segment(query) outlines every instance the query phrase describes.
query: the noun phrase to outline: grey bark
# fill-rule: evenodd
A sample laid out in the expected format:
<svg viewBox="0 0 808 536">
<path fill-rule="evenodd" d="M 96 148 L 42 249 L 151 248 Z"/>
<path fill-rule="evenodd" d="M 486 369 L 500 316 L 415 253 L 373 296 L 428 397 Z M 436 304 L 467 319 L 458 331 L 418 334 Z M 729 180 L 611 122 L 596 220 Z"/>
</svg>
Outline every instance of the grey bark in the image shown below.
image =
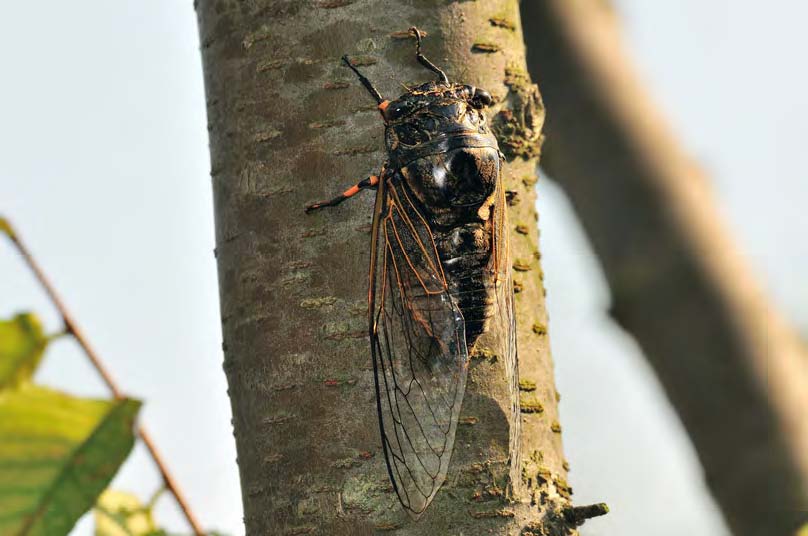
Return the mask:
<svg viewBox="0 0 808 536">
<path fill-rule="evenodd" d="M 528 534 L 575 534 L 573 526 L 600 509 L 571 511 L 546 325 L 533 189 L 543 111 L 537 89 L 527 79 L 517 0 L 454 2 L 353 0 L 199 0 L 197 7 L 206 85 L 226 374 L 229 386 L 248 534 Z M 378 171 L 383 159 L 383 126 L 373 101 L 338 59 L 348 52 L 388 98 L 403 93 L 401 83 L 412 85 L 432 77 L 415 63 L 414 45 L 405 32 L 412 24 L 426 30 L 425 53 L 448 72 L 450 78 L 488 89 L 498 100 L 500 141 L 510 157 L 503 176 L 511 196 L 512 251 L 516 270 L 520 357 L 524 396 L 522 460 L 515 483 L 508 479 L 509 403 L 502 362 L 484 348 L 476 348 L 448 481 L 422 519 L 414 524 L 399 507 L 386 474 L 377 425 L 371 364 L 366 329 L 368 247 L 373 197 L 369 192 L 328 212 L 306 216 L 302 208 Z"/>
<path fill-rule="evenodd" d="M 527 0 L 522 4 L 530 71 L 540 78 L 549 113 L 544 167 L 567 191 L 602 263 L 612 292 L 612 317 L 638 340 L 690 435 L 705 471 L 705 478 L 735 535 L 792 535 L 808 515 L 808 357 L 797 337 L 766 301 L 719 219 L 704 175 L 679 147 L 633 74 L 620 45 L 616 22 L 606 3 L 599 0 Z"/>
</svg>

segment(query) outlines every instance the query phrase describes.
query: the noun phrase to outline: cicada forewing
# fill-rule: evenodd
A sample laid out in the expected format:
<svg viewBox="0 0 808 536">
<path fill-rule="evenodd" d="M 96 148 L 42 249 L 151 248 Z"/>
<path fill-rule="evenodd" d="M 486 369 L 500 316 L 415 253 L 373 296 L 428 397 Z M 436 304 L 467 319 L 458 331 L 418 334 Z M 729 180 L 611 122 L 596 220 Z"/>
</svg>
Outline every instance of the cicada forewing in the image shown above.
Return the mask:
<svg viewBox="0 0 808 536">
<path fill-rule="evenodd" d="M 404 508 L 415 517 L 423 513 L 446 478 L 467 378 L 468 361 L 463 314 L 450 294 L 429 225 L 404 191 L 397 173 L 391 172 L 380 181 L 373 226 L 370 301 L 370 331 L 382 441 L 390 478 Z"/>
<path fill-rule="evenodd" d="M 494 285 L 495 307 L 492 320 L 499 325 L 489 327 L 489 332 L 493 333 L 495 352 L 503 357 L 505 368 L 505 379 L 507 383 L 510 397 L 510 467 L 511 480 L 516 481 L 520 478 L 521 470 L 520 449 L 521 435 L 521 417 L 519 395 L 519 379 L 516 322 L 514 299 L 509 229 L 504 184 L 503 186 L 501 176 L 497 183 L 492 221 L 493 249 L 491 264 L 494 275 Z"/>
</svg>

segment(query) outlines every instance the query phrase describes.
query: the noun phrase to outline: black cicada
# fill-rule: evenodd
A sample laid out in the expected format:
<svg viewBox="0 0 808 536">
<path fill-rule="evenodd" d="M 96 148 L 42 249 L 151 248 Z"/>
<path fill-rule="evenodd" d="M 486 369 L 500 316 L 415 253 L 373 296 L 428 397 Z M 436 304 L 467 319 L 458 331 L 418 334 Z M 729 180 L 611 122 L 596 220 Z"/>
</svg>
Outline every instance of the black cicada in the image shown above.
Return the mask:
<svg viewBox="0 0 808 536">
<path fill-rule="evenodd" d="M 393 101 L 386 100 L 346 57 L 342 58 L 376 100 L 385 125 L 385 140 L 388 157 L 379 175 L 366 178 L 334 199 L 309 206 L 307 211 L 338 204 L 366 188 L 377 189 L 372 230 L 369 301 L 369 327 L 382 441 L 390 477 L 403 507 L 417 518 L 428 507 L 446 477 L 467 378 L 469 351 L 478 340 L 488 337 L 486 344 L 504 358 L 512 400 L 511 453 L 519 438 L 518 382 L 515 325 L 505 197 L 501 177 L 502 153 L 482 111 L 493 102 L 489 93 L 474 86 L 450 83 L 445 73 L 421 54 L 421 36 L 414 27 L 410 30 L 416 39 L 416 60 L 438 75 L 438 79 L 415 88 Z"/>
</svg>

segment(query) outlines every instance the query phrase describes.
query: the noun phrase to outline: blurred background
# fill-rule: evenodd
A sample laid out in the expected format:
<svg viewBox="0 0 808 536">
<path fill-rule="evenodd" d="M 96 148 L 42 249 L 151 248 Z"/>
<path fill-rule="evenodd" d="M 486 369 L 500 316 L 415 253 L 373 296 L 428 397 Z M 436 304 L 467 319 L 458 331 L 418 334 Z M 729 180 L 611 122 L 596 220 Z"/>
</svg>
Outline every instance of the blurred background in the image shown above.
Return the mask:
<svg viewBox="0 0 808 536">
<path fill-rule="evenodd" d="M 141 415 L 204 525 L 232 534 L 243 534 L 237 467 L 221 352 L 204 95 L 195 15 L 189 0 L 87 1 L 79 3 L 17 2 L 6 4 L 0 23 L 0 63 L 5 69 L 0 91 L 0 211 L 16 225 L 125 391 L 147 402 Z M 630 54 L 682 143 L 707 171 L 726 222 L 777 306 L 804 332 L 808 332 L 808 245 L 804 204 L 808 196 L 801 151 L 808 130 L 807 77 L 800 68 L 808 5 L 788 0 L 772 0 L 762 18 L 760 4 L 747 0 L 657 2 L 613 0 Z M 608 502 L 611 513 L 584 526 L 583 535 L 723 536 L 728 533 L 704 484 L 692 446 L 634 341 L 605 316 L 610 297 L 597 261 L 562 191 L 545 177 L 538 183 L 541 241 L 567 456 L 577 503 Z M 11 247 L 0 242 L 0 318 L 28 309 L 43 315 L 50 332 L 60 329 L 58 317 Z M 55 343 L 36 380 L 82 395 L 106 396 L 106 390 L 71 339 Z M 112 486 L 149 496 L 160 481 L 143 447 L 138 445 Z M 168 495 L 160 501 L 156 515 L 169 530 L 187 531 L 181 516 Z M 92 521 L 85 517 L 74 530 L 75 535 L 92 534 Z"/>
</svg>

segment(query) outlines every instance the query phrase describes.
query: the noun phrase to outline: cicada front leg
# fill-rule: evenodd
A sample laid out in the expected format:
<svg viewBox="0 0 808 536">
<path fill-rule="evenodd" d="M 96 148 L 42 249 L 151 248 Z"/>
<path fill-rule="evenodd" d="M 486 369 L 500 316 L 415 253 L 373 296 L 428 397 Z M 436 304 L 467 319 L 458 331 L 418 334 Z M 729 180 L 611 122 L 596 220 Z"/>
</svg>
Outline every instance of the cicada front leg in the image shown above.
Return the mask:
<svg viewBox="0 0 808 536">
<path fill-rule="evenodd" d="M 329 200 L 316 203 L 307 206 L 305 210 L 308 213 L 315 210 L 327 207 L 333 207 L 354 196 L 364 189 L 374 189 L 378 186 L 379 178 L 377 175 L 372 175 L 354 185 L 341 194 Z"/>
</svg>

